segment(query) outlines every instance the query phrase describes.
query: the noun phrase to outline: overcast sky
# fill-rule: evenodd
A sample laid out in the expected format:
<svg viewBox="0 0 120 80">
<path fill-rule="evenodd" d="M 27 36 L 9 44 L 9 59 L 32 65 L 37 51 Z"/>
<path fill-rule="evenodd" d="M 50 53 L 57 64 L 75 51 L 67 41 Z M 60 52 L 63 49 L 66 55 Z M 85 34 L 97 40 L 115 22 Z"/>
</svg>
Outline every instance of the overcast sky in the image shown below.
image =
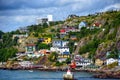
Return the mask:
<svg viewBox="0 0 120 80">
<path fill-rule="evenodd" d="M 50 14 L 52 14 L 54 20 L 64 20 L 68 15 L 73 14 L 80 15 L 78 16 L 86 15 L 97 12 L 105 11 L 113 9 L 120 9 L 120 0 L 0 0 L 0 30 L 1 30 L 5 32 L 15 30 L 19 28 L 20 27 L 24 27 L 28 25 L 35 24 L 36 22 L 36 18 L 40 18 L 45 17 Z"/>
</svg>

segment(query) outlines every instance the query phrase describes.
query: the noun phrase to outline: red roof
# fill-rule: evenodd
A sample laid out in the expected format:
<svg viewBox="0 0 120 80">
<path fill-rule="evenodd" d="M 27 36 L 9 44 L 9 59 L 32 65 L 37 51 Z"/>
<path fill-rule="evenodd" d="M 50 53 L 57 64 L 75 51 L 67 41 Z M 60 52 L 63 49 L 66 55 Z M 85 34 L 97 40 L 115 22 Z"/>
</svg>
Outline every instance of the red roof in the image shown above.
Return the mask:
<svg viewBox="0 0 120 80">
<path fill-rule="evenodd" d="M 66 30 L 65 29 L 61 29 L 60 32 L 61 33 L 66 32 Z"/>
<path fill-rule="evenodd" d="M 35 44 L 27 44 L 27 46 L 35 46 Z"/>
<path fill-rule="evenodd" d="M 76 29 L 73 27 L 69 27 L 69 29 Z"/>
<path fill-rule="evenodd" d="M 100 26 L 100 23 L 95 23 L 94 22 L 95 26 Z"/>
<path fill-rule="evenodd" d="M 76 68 L 76 63 L 74 62 L 73 61 L 70 65 L 71 68 Z"/>
</svg>

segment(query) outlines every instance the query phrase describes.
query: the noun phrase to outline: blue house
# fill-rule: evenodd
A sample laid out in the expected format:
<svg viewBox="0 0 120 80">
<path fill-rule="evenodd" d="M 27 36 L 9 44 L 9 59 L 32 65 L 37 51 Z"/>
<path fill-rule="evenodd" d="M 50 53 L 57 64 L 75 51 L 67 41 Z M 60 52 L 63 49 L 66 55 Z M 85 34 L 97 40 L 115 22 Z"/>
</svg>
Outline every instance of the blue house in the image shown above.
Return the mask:
<svg viewBox="0 0 120 80">
<path fill-rule="evenodd" d="M 52 43 L 52 47 L 50 48 L 51 52 L 57 52 L 58 54 L 58 56 L 57 61 L 61 62 L 66 61 L 67 58 L 70 58 L 70 53 L 68 45 L 69 42 L 67 41 L 58 40 L 54 40 Z"/>
<path fill-rule="evenodd" d="M 44 40 L 44 38 L 40 38 L 39 40 L 38 38 L 38 42 L 43 42 Z"/>
<path fill-rule="evenodd" d="M 66 51 L 62 53 L 64 54 L 62 55 L 70 55 L 70 52 Z"/>
<path fill-rule="evenodd" d="M 86 27 L 87 25 L 87 23 L 83 21 L 79 23 L 79 27 L 77 28 L 81 29 L 82 27 Z"/>
<path fill-rule="evenodd" d="M 68 41 L 55 40 L 54 42 L 53 40 L 52 46 L 55 47 L 66 47 L 68 43 Z"/>
</svg>

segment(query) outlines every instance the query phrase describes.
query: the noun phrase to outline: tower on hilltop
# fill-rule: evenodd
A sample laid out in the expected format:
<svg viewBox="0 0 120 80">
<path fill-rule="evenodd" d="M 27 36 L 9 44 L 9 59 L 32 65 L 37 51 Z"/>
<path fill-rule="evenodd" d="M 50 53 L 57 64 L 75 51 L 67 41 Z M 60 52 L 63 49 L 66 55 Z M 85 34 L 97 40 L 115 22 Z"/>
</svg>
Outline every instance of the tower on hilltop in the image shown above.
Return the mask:
<svg viewBox="0 0 120 80">
<path fill-rule="evenodd" d="M 47 17 L 49 22 L 53 21 L 53 15 L 47 15 Z"/>
</svg>

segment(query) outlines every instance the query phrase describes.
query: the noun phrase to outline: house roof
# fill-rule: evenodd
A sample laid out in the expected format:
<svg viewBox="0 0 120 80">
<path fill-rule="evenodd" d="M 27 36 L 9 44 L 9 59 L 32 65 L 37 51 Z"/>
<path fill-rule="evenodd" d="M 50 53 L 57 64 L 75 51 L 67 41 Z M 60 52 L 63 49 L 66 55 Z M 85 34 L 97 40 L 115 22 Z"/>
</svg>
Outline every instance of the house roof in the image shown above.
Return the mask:
<svg viewBox="0 0 120 80">
<path fill-rule="evenodd" d="M 101 24 L 97 22 L 93 24 L 96 26 L 99 26 Z"/>
<path fill-rule="evenodd" d="M 42 49 L 38 52 L 46 52 L 44 53 L 49 52 L 51 51 L 47 49 Z"/>
<path fill-rule="evenodd" d="M 106 59 L 109 60 L 117 60 L 113 58 L 108 58 L 110 59 Z"/>
<path fill-rule="evenodd" d="M 35 44 L 28 44 L 25 46 L 35 46 Z"/>
<path fill-rule="evenodd" d="M 76 29 L 74 27 L 70 27 L 67 29 Z"/>
<path fill-rule="evenodd" d="M 83 21 L 79 23 L 79 28 L 86 27 L 87 26 L 86 22 Z"/>
<path fill-rule="evenodd" d="M 69 55 L 71 53 L 69 52 L 63 52 L 63 55 Z"/>
<path fill-rule="evenodd" d="M 65 47 L 58 47 L 61 48 L 70 48 L 67 46 L 63 46 Z"/>
<path fill-rule="evenodd" d="M 61 29 L 60 32 L 63 33 L 61 32 L 66 32 L 65 29 Z"/>
</svg>

